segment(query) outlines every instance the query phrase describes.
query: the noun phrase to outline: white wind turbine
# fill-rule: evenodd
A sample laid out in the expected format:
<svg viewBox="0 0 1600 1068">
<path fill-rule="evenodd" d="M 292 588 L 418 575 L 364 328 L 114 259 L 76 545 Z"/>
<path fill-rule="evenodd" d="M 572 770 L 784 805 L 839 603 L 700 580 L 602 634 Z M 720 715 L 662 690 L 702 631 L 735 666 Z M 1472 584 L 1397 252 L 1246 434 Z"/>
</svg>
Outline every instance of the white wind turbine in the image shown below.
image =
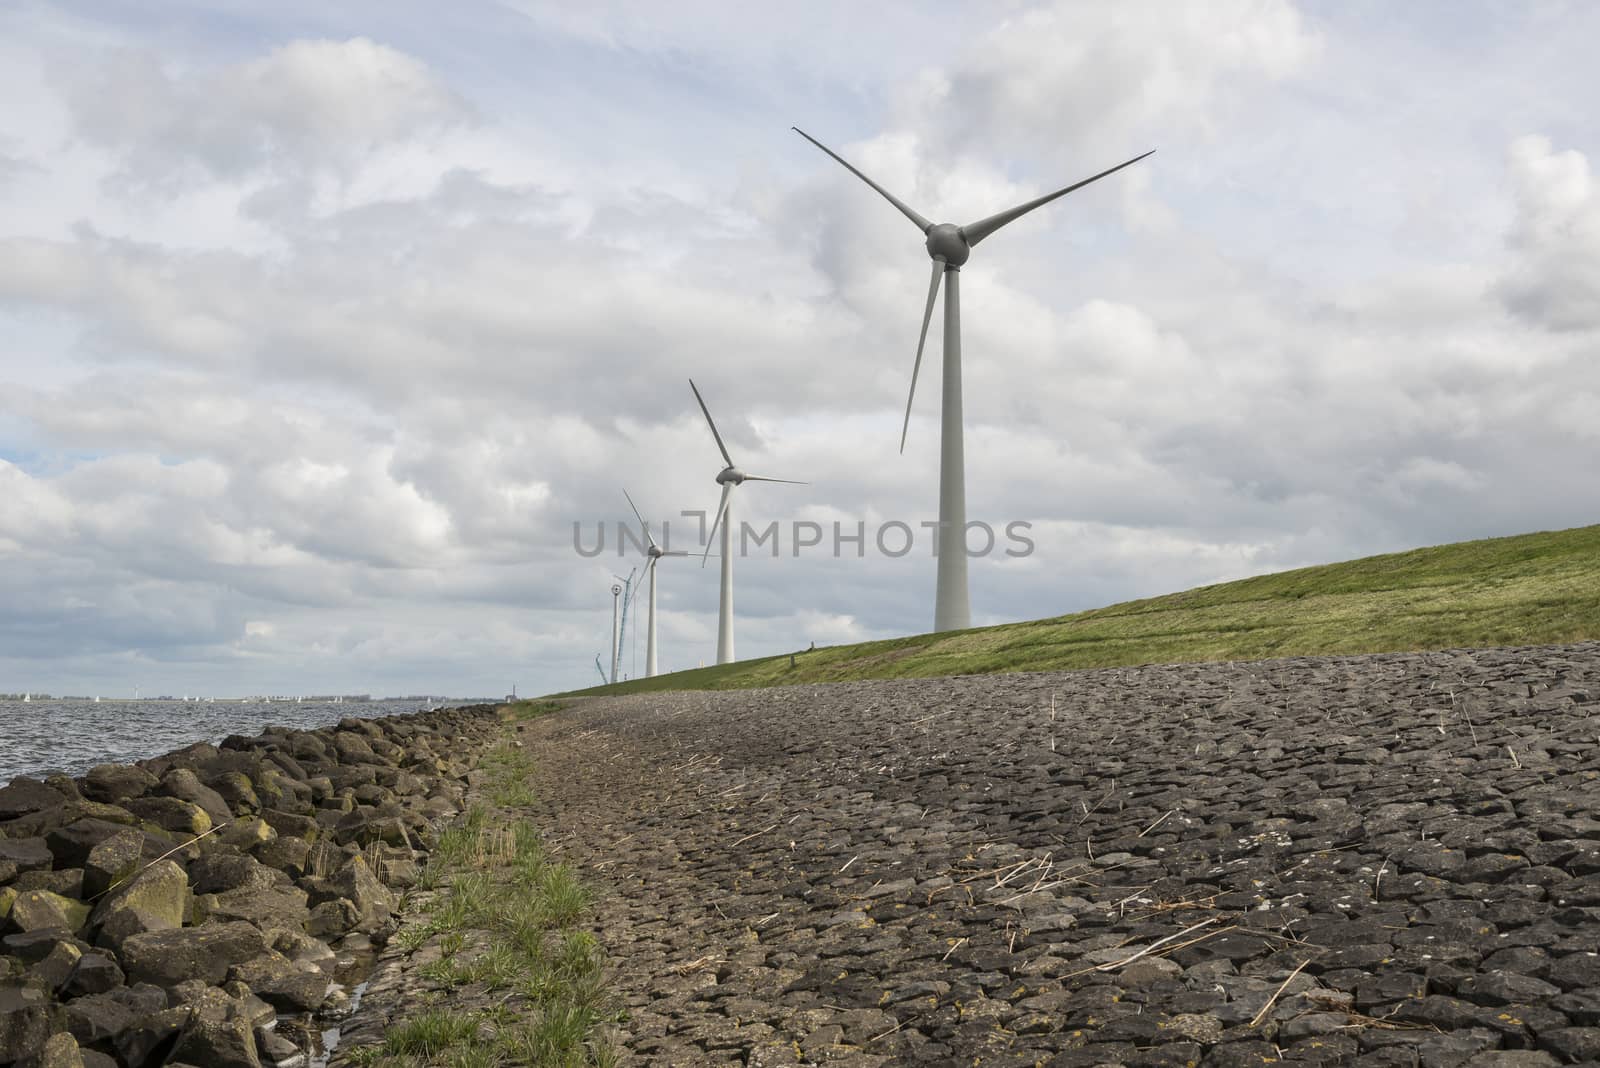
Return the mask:
<svg viewBox="0 0 1600 1068">
<path fill-rule="evenodd" d="M 726 466 L 715 478 L 722 488 L 717 514 L 707 538 L 702 567 L 709 552 L 712 538 L 721 524 L 721 574 L 717 664 L 733 663 L 734 653 L 732 602 L 732 570 L 733 548 L 731 534 L 733 523 L 730 507 L 730 500 L 733 489 L 745 481 L 761 481 L 791 484 L 806 484 L 798 481 L 750 475 L 743 472 L 735 466 L 700 394 L 691 379 L 691 388 L 706 418 Z"/>
<path fill-rule="evenodd" d="M 1034 209 L 1141 160 L 1152 153 L 1147 152 L 1082 181 L 965 226 L 930 222 L 809 134 L 792 128 L 884 197 L 924 232 L 926 248 L 933 262 L 925 312 L 918 343 L 901 442 L 903 452 L 920 361 L 942 275 L 946 286 L 944 315 L 940 474 L 940 507 L 937 540 L 937 577 L 934 631 L 965 629 L 970 626 L 965 533 L 966 524 L 960 346 L 959 271 L 978 242 Z"/>
<path fill-rule="evenodd" d="M 654 540 L 645 521 L 625 489 L 624 494 L 641 525 L 647 542 L 646 553 L 648 560 L 645 570 L 649 585 L 647 635 L 647 646 L 645 678 L 657 675 L 656 576 L 656 566 L 661 558 L 669 556 L 689 556 L 687 551 L 668 551 L 659 546 Z"/>
</svg>

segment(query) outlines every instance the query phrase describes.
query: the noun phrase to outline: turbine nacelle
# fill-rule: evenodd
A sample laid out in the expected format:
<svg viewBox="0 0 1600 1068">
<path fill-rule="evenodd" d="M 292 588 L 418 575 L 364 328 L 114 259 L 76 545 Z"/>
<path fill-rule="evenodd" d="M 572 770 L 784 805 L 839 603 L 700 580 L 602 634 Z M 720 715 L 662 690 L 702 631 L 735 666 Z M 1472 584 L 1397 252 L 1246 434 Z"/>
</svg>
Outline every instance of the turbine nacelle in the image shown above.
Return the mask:
<svg viewBox="0 0 1600 1068">
<path fill-rule="evenodd" d="M 953 224 L 943 223 L 934 225 L 927 230 L 926 248 L 934 260 L 941 261 L 949 266 L 958 268 L 966 262 L 970 255 L 971 248 L 961 228 Z"/>
<path fill-rule="evenodd" d="M 716 477 L 716 483 L 724 485 L 739 485 L 749 476 L 732 465 L 722 470 Z"/>
</svg>

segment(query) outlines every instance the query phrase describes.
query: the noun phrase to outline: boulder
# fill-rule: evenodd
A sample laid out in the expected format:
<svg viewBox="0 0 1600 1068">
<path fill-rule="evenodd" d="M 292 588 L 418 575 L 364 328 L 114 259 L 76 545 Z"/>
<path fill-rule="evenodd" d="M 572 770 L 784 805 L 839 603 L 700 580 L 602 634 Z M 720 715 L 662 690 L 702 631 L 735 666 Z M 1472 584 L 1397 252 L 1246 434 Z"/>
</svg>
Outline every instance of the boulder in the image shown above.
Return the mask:
<svg viewBox="0 0 1600 1068">
<path fill-rule="evenodd" d="M 68 1032 L 59 1032 L 50 1036 L 38 1052 L 23 1064 L 23 1068 L 85 1068 L 85 1062 L 78 1044 L 74 1037 Z"/>
<path fill-rule="evenodd" d="M 183 869 L 171 860 L 160 860 L 149 866 L 111 892 L 95 909 L 94 922 L 103 925 L 114 912 L 135 911 L 154 921 L 158 929 L 182 927 L 190 895 L 188 878 Z"/>
<path fill-rule="evenodd" d="M 259 844 L 275 838 L 277 834 L 270 825 L 260 818 L 238 817 L 215 836 L 223 843 L 239 850 L 247 850 Z"/>
<path fill-rule="evenodd" d="M 58 990 L 64 986 L 83 957 L 83 953 L 74 943 L 64 941 L 57 943 L 43 959 L 31 967 L 27 973 L 28 979 L 52 991 Z"/>
<path fill-rule="evenodd" d="M 0 930 L 5 930 L 5 922 L 8 918 L 16 898 L 20 892 L 11 886 L 0 886 Z"/>
<path fill-rule="evenodd" d="M 17 874 L 40 870 L 49 871 L 53 864 L 53 857 L 45 839 L 37 837 L 20 837 L 18 838 L 0 838 L 0 862 L 8 861 L 15 865 Z"/>
<path fill-rule="evenodd" d="M 248 776 L 239 771 L 225 771 L 214 775 L 208 781 L 210 786 L 226 803 L 228 808 L 235 814 L 260 812 L 261 803 Z"/>
<path fill-rule="evenodd" d="M 121 830 L 102 840 L 90 849 L 84 864 L 84 893 L 91 900 L 103 895 L 114 886 L 126 880 L 137 870 L 142 858 L 145 841 L 143 832 L 130 828 Z"/>
<path fill-rule="evenodd" d="M 116 804 L 127 799 L 144 795 L 158 785 L 158 780 L 144 769 L 130 765 L 104 764 L 92 768 L 82 779 L 80 788 L 84 797 L 88 800 L 111 804 Z"/>
<path fill-rule="evenodd" d="M 314 818 L 270 808 L 261 813 L 262 819 L 272 827 L 280 836 L 285 835 L 301 838 L 309 842 L 315 840 L 320 830 L 320 826 Z"/>
<path fill-rule="evenodd" d="M 0 939 L 0 953 L 13 958 L 25 965 L 36 963 L 44 959 L 60 941 L 70 942 L 83 952 L 89 951 L 92 947 L 73 936 L 71 932 L 63 928 L 47 928 L 39 930 L 15 933 Z"/>
<path fill-rule="evenodd" d="M 306 891 L 293 887 L 248 886 L 213 895 L 204 895 L 196 900 L 196 914 L 207 922 L 215 921 L 246 920 L 263 929 L 302 929 L 309 919 Z"/>
<path fill-rule="evenodd" d="M 11 909 L 11 922 L 23 932 L 29 932 L 50 929 L 62 929 L 72 932 L 80 931 L 87 923 L 91 908 L 82 902 L 45 890 L 29 890 L 19 893 Z"/>
<path fill-rule="evenodd" d="M 211 830 L 213 822 L 208 813 L 197 804 L 173 797 L 159 796 L 151 796 L 131 799 L 125 802 L 125 807 L 141 819 L 154 824 L 166 830 L 188 837 L 202 835 Z"/>
<path fill-rule="evenodd" d="M 328 975 L 332 975 L 337 965 L 337 954 L 324 942 L 303 931 L 282 930 L 274 933 L 272 940 L 272 948 L 297 964 L 309 964 Z"/>
<path fill-rule="evenodd" d="M 98 819 L 124 825 L 134 825 L 138 819 L 119 806 L 75 798 L 57 806 L 17 818 L 4 825 L 4 833 L 11 838 L 47 836 L 52 832 L 83 819 Z"/>
<path fill-rule="evenodd" d="M 89 855 L 95 847 L 108 838 L 127 829 L 136 822 L 136 817 L 124 810 L 118 809 L 126 818 L 113 821 L 96 816 L 77 819 L 71 823 L 47 832 L 45 838 L 58 866 L 86 868 Z M 177 843 L 155 839 L 149 832 L 141 832 L 143 836 L 142 854 L 153 859 Z"/>
<path fill-rule="evenodd" d="M 191 886 L 197 894 L 219 893 L 244 887 L 272 886 L 281 881 L 275 872 L 248 855 L 230 851 L 219 851 L 202 857 L 190 866 L 189 875 Z"/>
<path fill-rule="evenodd" d="M 205 785 L 193 771 L 187 768 L 174 768 L 162 778 L 158 791 L 162 795 L 173 797 L 197 805 L 205 811 L 214 824 L 226 822 L 232 818 L 233 814 L 224 798 L 216 791 Z"/>
<path fill-rule="evenodd" d="M 43 1047 L 53 1031 L 49 1002 L 45 993 L 37 988 L 28 986 L 0 986 L 0 1064 L 7 1064 L 35 1054 Z"/>
<path fill-rule="evenodd" d="M 106 992 L 77 997 L 67 1003 L 64 1012 L 67 1029 L 83 1046 L 116 1041 L 117 1037 L 134 1026 L 139 1020 L 167 1009 L 169 1000 L 160 989 L 145 983 L 131 987 L 122 987 Z"/>
<path fill-rule="evenodd" d="M 285 836 L 281 834 L 276 838 L 257 845 L 251 849 L 252 855 L 268 868 L 288 874 L 292 878 L 297 878 L 307 871 L 311 848 L 305 840 L 298 837 Z"/>
<path fill-rule="evenodd" d="M 315 1011 L 325 1001 L 330 984 L 328 976 L 312 963 L 297 963 L 273 950 L 264 955 L 235 966 L 230 973 L 230 979 L 245 983 L 254 993 L 280 1011 L 293 1012 Z"/>
<path fill-rule="evenodd" d="M 123 943 L 121 955 L 124 969 L 131 980 L 150 982 L 163 987 L 173 987 L 187 979 L 200 979 L 213 985 L 223 982 L 232 966 L 261 955 L 266 951 L 266 941 L 259 930 L 247 922 L 237 921 L 199 927 L 154 931 L 132 936 Z"/>
<path fill-rule="evenodd" d="M 358 914 L 357 929 L 369 933 L 378 929 L 387 923 L 395 907 L 395 897 L 375 876 L 362 856 L 357 855 L 348 860 L 334 875 L 321 879 L 308 879 L 304 881 L 313 904 L 342 899 L 354 905 Z"/>
<path fill-rule="evenodd" d="M 121 987 L 125 981 L 125 974 L 112 958 L 101 953 L 90 952 L 80 954 L 77 964 L 63 985 L 63 993 L 70 998 L 104 993 Z"/>
<path fill-rule="evenodd" d="M 254 1037 L 254 1026 L 248 1009 L 242 1002 L 218 990 L 202 989 L 188 1003 L 189 1019 L 183 1027 L 170 1055 L 168 1064 L 181 1062 L 219 1068 L 262 1068 Z"/>
<path fill-rule="evenodd" d="M 141 1017 L 115 1037 L 113 1044 L 121 1060 L 132 1068 L 153 1068 L 175 1064 L 171 1053 L 183 1028 L 188 1024 L 192 1012 L 186 1007 L 177 1007 L 160 1011 Z"/>
<path fill-rule="evenodd" d="M 37 870 L 21 874 L 13 884 L 18 891 L 39 889 L 46 890 L 69 898 L 82 898 L 84 870 L 80 868 L 65 868 L 49 871 Z"/>
<path fill-rule="evenodd" d="M 324 901 L 312 907 L 310 919 L 307 924 L 307 931 L 312 935 L 319 938 L 336 938 L 356 928 L 361 922 L 361 914 L 355 905 L 347 899 L 340 898 L 333 900 Z"/>
<path fill-rule="evenodd" d="M 340 729 L 334 733 L 333 742 L 340 764 L 367 764 L 376 763 L 379 759 L 368 740 L 359 733 Z"/>
<path fill-rule="evenodd" d="M 78 1049 L 78 1041 L 65 1031 L 56 1031 L 34 1055 L 18 1063 L 18 1068 L 86 1068 L 83 1064 L 83 1050 Z"/>
<path fill-rule="evenodd" d="M 0 821 L 6 821 L 61 805 L 70 798 L 41 781 L 25 776 L 19 776 L 0 789 Z"/>
<path fill-rule="evenodd" d="M 100 924 L 96 939 L 98 946 L 119 954 L 126 940 L 133 936 L 159 930 L 169 930 L 173 928 L 164 918 L 152 916 L 133 908 L 122 908 L 109 913 Z"/>
</svg>

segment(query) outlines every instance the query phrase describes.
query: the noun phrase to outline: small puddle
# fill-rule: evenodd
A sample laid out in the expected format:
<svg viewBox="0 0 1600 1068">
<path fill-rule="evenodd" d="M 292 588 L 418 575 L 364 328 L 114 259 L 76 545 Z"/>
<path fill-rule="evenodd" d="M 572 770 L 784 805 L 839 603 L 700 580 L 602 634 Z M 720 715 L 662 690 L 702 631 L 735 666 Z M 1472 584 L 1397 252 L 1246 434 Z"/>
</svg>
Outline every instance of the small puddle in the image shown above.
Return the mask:
<svg viewBox="0 0 1600 1068">
<path fill-rule="evenodd" d="M 340 1044 L 343 1025 L 356 1013 L 376 968 L 378 955 L 375 950 L 363 950 L 348 956 L 342 954 L 335 968 L 327 1004 L 320 1012 L 301 1016 L 279 1015 L 276 1028 L 300 1048 L 304 1059 L 292 1058 L 279 1065 L 297 1064 L 307 1068 L 326 1068 Z M 357 976 L 362 980 L 350 985 Z"/>
</svg>

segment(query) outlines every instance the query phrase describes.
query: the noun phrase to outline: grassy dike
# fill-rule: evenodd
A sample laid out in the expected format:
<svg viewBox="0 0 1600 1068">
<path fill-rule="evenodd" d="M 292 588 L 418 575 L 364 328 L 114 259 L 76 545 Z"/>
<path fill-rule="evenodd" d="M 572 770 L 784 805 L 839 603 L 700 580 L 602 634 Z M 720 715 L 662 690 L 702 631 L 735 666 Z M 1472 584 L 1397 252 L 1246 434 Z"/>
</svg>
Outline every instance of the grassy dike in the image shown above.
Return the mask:
<svg viewBox="0 0 1600 1068">
<path fill-rule="evenodd" d="M 1600 638 L 1600 525 L 1573 529 L 1457 543 L 1256 577 L 1049 619 L 799 652 L 792 667 L 789 655 L 685 671 L 573 692 L 584 696 L 666 690 L 731 689 L 842 681 L 1323 655 L 1557 643 Z"/>
<path fill-rule="evenodd" d="M 404 909 L 406 920 L 392 942 L 411 956 L 409 965 L 425 990 L 416 1013 L 387 1032 L 381 1044 L 348 1050 L 343 1062 L 368 1068 L 417 1068 L 436 1065 L 463 1068 L 515 1065 L 607 1068 L 619 1057 L 603 1027 L 616 1018 L 604 980 L 600 947 L 592 934 L 579 926 L 590 910 L 590 895 L 569 866 L 551 860 L 525 810 L 532 802 L 533 759 L 513 739 L 516 723 L 557 710 L 555 702 L 523 702 L 513 706 L 506 739 L 485 754 L 479 766 L 487 773 L 481 795 L 457 823 L 443 832 Z"/>
</svg>

